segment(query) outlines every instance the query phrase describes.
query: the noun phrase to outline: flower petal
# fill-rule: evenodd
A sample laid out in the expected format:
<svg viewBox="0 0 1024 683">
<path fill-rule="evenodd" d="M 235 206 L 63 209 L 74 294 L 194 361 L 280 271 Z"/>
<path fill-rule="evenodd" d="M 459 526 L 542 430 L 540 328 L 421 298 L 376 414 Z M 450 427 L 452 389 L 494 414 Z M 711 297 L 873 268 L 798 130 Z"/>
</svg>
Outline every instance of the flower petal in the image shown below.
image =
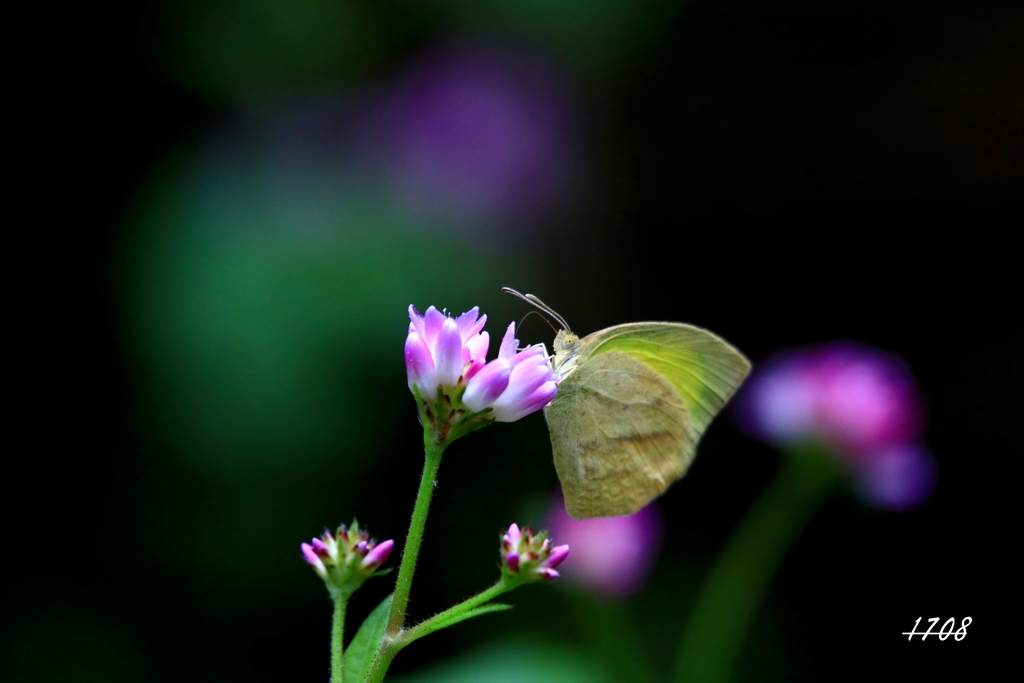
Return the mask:
<svg viewBox="0 0 1024 683">
<path fill-rule="evenodd" d="M 477 334 L 483 329 L 487 319 L 486 315 L 479 317 L 479 308 L 475 307 L 459 316 L 456 320 L 459 329 L 460 335 L 464 343 Z"/>
<path fill-rule="evenodd" d="M 407 369 L 408 385 L 411 391 L 414 385 L 419 389 L 421 397 L 427 400 L 431 400 L 436 392 L 437 380 L 434 364 L 427 346 L 417 333 L 413 332 L 407 338 L 405 346 L 405 358 Z"/>
<path fill-rule="evenodd" d="M 464 339 L 464 347 L 469 350 L 471 360 L 485 360 L 489 347 L 489 336 L 487 332 L 483 332 L 472 336 L 467 340 Z"/>
<path fill-rule="evenodd" d="M 444 323 L 447 318 L 433 306 L 429 306 L 424 317 L 424 331 L 423 338 L 434 357 L 435 363 L 437 363 L 436 350 L 437 340 Z"/>
<path fill-rule="evenodd" d="M 512 370 L 512 364 L 506 360 L 498 358 L 486 365 L 468 381 L 467 387 L 462 399 L 464 404 L 474 412 L 478 412 L 490 406 L 507 388 Z"/>
<path fill-rule="evenodd" d="M 454 387 L 458 382 L 463 370 L 462 348 L 462 342 L 456 322 L 449 318 L 444 318 L 437 339 L 435 347 L 435 367 L 438 383 L 444 387 Z"/>
<path fill-rule="evenodd" d="M 523 400 L 509 406 L 495 407 L 492 414 L 497 422 L 511 422 L 516 421 L 546 406 L 556 396 L 558 381 L 552 380 L 543 384 Z"/>
<path fill-rule="evenodd" d="M 411 323 L 410 330 L 410 334 L 414 329 L 423 338 L 425 338 L 424 318 L 412 304 L 409 305 L 409 314 Z"/>
<path fill-rule="evenodd" d="M 511 360 L 516 354 L 518 346 L 518 341 L 515 337 L 515 323 L 513 322 L 508 327 L 501 343 L 499 353 L 499 358 Z"/>
</svg>

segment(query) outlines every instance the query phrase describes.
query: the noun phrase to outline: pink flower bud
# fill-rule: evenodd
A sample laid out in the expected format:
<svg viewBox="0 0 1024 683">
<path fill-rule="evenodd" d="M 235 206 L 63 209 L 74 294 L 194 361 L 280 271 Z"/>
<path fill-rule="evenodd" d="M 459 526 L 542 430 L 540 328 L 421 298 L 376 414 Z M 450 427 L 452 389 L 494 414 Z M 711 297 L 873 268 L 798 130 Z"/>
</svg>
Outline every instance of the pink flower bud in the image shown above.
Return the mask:
<svg viewBox="0 0 1024 683">
<path fill-rule="evenodd" d="M 312 566 L 317 573 L 323 578 L 326 578 L 327 574 L 325 566 L 323 562 L 320 558 L 317 553 L 311 545 L 306 543 L 302 543 L 301 548 L 305 561 Z"/>
<path fill-rule="evenodd" d="M 553 548 L 548 560 L 548 567 L 555 568 L 560 564 L 568 557 L 569 551 L 569 544 L 565 544 Z"/>
<path fill-rule="evenodd" d="M 508 553 L 505 559 L 506 563 L 511 571 L 518 572 L 519 568 L 519 555 L 514 551 Z"/>
<path fill-rule="evenodd" d="M 569 545 L 553 547 L 545 531 L 535 536 L 529 528 L 521 530 L 513 523 L 502 537 L 501 554 L 505 568 L 506 580 L 525 581 L 554 579 L 560 575 L 553 569 L 569 555 Z"/>
<path fill-rule="evenodd" d="M 363 567 L 370 569 L 374 569 L 385 562 L 390 555 L 394 545 L 394 541 L 389 539 L 373 547 L 366 555 L 362 562 Z"/>
<path fill-rule="evenodd" d="M 301 548 L 305 561 L 310 564 L 327 585 L 331 592 L 350 593 L 361 585 L 389 556 L 394 545 L 391 539 L 376 545 L 355 521 L 349 528 L 342 526 L 338 529 L 336 538 L 328 532 L 308 543 L 302 543 Z"/>
</svg>

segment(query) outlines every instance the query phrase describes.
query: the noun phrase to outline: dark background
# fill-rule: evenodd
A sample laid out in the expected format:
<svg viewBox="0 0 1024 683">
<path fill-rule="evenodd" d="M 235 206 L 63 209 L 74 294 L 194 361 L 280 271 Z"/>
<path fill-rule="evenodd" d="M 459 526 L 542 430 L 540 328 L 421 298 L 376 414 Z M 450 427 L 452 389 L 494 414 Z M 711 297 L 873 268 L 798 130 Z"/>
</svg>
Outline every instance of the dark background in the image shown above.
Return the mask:
<svg viewBox="0 0 1024 683">
<path fill-rule="evenodd" d="M 579 169 L 567 198 L 531 225 L 513 249 L 499 248 L 475 264 L 459 248 L 426 254 L 425 273 L 440 273 L 420 288 L 403 281 L 396 300 L 463 310 L 477 303 L 492 315 L 491 334 L 525 311 L 496 293 L 503 284 L 540 294 L 583 332 L 633 320 L 684 320 L 714 329 L 757 362 L 775 349 L 846 337 L 895 351 L 909 362 L 931 407 L 926 442 L 940 464 L 939 487 L 923 508 L 906 514 L 871 511 L 847 495 L 828 502 L 789 556 L 742 659 L 740 680 L 983 679 L 1008 638 L 1017 492 L 1010 486 L 1021 450 L 1022 383 L 1019 257 L 1024 126 L 1024 12 L 1010 2 L 721 2 L 643 3 L 629 32 L 588 34 L 571 22 L 511 21 L 505 15 L 395 2 L 374 10 L 381 36 L 371 58 L 355 50 L 342 70 L 286 69 L 243 101 L 227 85 L 184 68 L 190 14 L 151 4 L 64 8 L 29 22 L 37 45 L 16 77 L 15 176 L 9 224 L 17 383 L 7 481 L 8 574 L 2 600 L 4 680 L 310 680 L 325 676 L 329 606 L 319 583 L 298 558 L 297 543 L 355 514 L 381 537 L 401 538 L 417 483 L 419 434 L 400 364 L 404 309 L 379 313 L 394 334 L 369 348 L 345 338 L 346 363 L 327 367 L 328 381 L 359 389 L 355 404 L 327 395 L 322 406 L 347 406 L 346 431 L 315 440 L 305 461 L 255 470 L 226 466 L 211 476 L 193 462 L 207 450 L 236 449 L 225 462 L 247 458 L 247 441 L 197 444 L 175 436 L 187 396 L 170 408 L 156 368 L 133 324 L 133 260 L 151 189 L 186 165 L 210 136 L 259 101 L 282 102 L 329 84 L 342 90 L 385 81 L 433 45 L 465 37 L 544 55 L 571 94 Z M 540 416 L 494 427 L 459 443 L 446 456 L 412 603 L 413 616 L 424 616 L 485 585 L 493 576 L 492 537 L 517 511 L 538 509 L 556 482 Z M 720 419 L 710 431 L 691 472 L 659 502 L 669 524 L 663 554 L 650 589 L 629 603 L 660 670 L 666 669 L 686 605 L 707 564 L 777 467 L 779 457 Z M 400 655 L 393 671 L 406 672 L 518 629 L 586 650 L 565 593 L 546 587 L 515 594 L 516 611 L 440 634 Z M 908 643 L 899 635 L 919 617 L 973 617 L 965 642 Z M 351 613 L 364 613 L 388 591 L 384 582 L 357 595 Z M 525 341 L 551 341 L 535 318 L 523 328 Z"/>
</svg>

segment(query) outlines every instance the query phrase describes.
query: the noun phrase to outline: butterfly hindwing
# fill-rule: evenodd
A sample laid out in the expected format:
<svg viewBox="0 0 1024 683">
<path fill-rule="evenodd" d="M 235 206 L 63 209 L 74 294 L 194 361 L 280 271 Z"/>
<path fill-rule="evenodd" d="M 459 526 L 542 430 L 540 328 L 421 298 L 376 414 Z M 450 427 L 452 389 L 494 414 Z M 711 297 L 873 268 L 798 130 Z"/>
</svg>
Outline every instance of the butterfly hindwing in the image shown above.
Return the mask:
<svg viewBox="0 0 1024 683">
<path fill-rule="evenodd" d="M 555 466 L 562 485 L 567 512 L 575 518 L 623 515 L 636 512 L 681 476 L 692 458 L 696 437 L 690 424 L 686 406 L 676 390 L 647 366 L 624 354 L 607 352 L 580 366 L 560 384 L 558 394 L 545 412 L 551 434 Z"/>
</svg>

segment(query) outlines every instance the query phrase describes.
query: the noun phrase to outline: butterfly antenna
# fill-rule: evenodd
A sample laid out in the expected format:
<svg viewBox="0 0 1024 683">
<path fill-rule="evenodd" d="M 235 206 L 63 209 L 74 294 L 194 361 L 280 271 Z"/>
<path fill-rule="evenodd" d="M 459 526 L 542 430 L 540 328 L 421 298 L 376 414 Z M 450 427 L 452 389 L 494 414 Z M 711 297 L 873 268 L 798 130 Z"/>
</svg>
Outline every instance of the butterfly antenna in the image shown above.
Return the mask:
<svg viewBox="0 0 1024 683">
<path fill-rule="evenodd" d="M 501 291 L 511 294 L 520 298 L 550 315 L 568 331 L 572 331 L 570 327 L 563 317 L 561 316 L 549 306 L 545 304 L 537 297 L 531 294 L 523 294 L 511 288 L 506 287 L 502 287 Z"/>
<path fill-rule="evenodd" d="M 534 314 L 541 318 L 551 327 L 553 331 L 557 334 L 558 331 L 551 322 L 540 313 L 536 311 L 531 310 L 523 317 L 518 325 L 517 329 L 521 329 L 524 322 L 530 315 Z"/>
</svg>

